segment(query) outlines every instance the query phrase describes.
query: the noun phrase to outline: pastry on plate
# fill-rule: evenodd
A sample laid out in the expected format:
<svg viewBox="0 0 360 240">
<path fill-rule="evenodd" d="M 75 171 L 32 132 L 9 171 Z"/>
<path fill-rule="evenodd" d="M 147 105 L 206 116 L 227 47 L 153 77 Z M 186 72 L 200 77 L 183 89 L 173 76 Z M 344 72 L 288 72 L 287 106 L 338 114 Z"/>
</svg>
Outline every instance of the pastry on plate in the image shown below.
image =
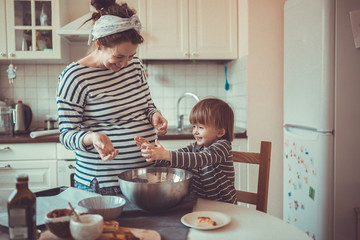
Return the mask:
<svg viewBox="0 0 360 240">
<path fill-rule="evenodd" d="M 104 233 L 109 232 L 113 232 L 117 231 L 119 227 L 119 223 L 117 221 L 111 220 L 113 221 L 104 221 L 103 231 Z"/>
<path fill-rule="evenodd" d="M 125 228 L 121 228 L 120 229 L 119 224 L 117 221 L 111 220 L 113 221 L 104 221 L 104 225 L 103 232 L 100 237 L 99 240 L 141 240 L 135 236 L 131 231 Z"/>
<path fill-rule="evenodd" d="M 201 217 L 197 217 L 197 222 L 198 226 L 206 227 L 209 226 L 216 226 L 216 222 L 214 221 L 209 217 L 205 217 L 199 216 Z"/>
</svg>

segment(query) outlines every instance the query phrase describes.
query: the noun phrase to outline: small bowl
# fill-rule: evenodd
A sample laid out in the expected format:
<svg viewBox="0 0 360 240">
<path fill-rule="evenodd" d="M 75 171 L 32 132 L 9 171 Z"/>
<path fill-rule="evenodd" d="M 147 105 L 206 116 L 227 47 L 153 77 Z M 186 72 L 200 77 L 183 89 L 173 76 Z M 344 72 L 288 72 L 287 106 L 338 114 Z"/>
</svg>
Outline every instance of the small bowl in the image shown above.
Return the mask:
<svg viewBox="0 0 360 240">
<path fill-rule="evenodd" d="M 121 214 L 126 201 L 124 198 L 117 196 L 98 196 L 94 197 L 86 198 L 78 202 L 78 206 L 85 208 L 89 214 L 97 214 L 101 215 L 104 219 L 105 220 L 112 220 L 120 217 Z"/>
<path fill-rule="evenodd" d="M 86 214 L 88 215 L 84 215 L 80 216 L 80 223 L 75 217 L 70 220 L 70 228 L 71 236 L 76 240 L 94 240 L 98 238 L 101 234 L 103 230 L 103 218 L 101 215 L 95 214 Z"/>
<path fill-rule="evenodd" d="M 47 213 L 45 217 L 45 224 L 48 230 L 52 233 L 58 237 L 62 238 L 66 238 L 71 236 L 69 227 L 70 221 L 72 215 L 69 216 L 70 212 L 71 214 L 71 209 L 67 209 L 65 208 L 63 209 L 55 209 Z"/>
</svg>

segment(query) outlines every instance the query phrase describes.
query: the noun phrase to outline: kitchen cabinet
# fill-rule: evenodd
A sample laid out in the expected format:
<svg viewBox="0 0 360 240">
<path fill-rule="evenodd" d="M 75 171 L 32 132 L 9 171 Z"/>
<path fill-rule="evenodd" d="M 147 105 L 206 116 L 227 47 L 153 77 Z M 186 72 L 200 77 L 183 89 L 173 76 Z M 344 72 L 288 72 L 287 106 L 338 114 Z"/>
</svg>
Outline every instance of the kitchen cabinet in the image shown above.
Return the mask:
<svg viewBox="0 0 360 240">
<path fill-rule="evenodd" d="M 148 0 L 146 1 L 139 1 L 136 8 L 143 25 L 142 35 L 146 41 L 140 47 L 140 57 L 143 59 L 236 59 L 238 55 L 237 0 L 225 0 L 221 1 L 215 0 Z"/>
<path fill-rule="evenodd" d="M 38 143 L 34 144 L 0 144 L 0 191 L 7 191 L 15 189 L 16 175 L 20 173 L 25 173 L 29 175 L 29 188 L 34 192 L 52 188 L 57 186 L 57 181 L 56 177 L 57 173 L 56 168 L 57 164 L 56 159 L 56 147 L 55 143 Z"/>
<path fill-rule="evenodd" d="M 62 60 L 66 61 L 68 55 L 64 50 L 64 44 L 66 44 L 55 32 L 62 24 L 62 19 L 65 20 L 67 18 L 62 14 L 67 12 L 65 8 L 65 1 L 57 0 L 8 0 L 0 2 L 0 18 L 1 22 L 0 31 L 1 36 L 0 41 L 0 60 L 29 60 L 47 59 Z"/>
</svg>

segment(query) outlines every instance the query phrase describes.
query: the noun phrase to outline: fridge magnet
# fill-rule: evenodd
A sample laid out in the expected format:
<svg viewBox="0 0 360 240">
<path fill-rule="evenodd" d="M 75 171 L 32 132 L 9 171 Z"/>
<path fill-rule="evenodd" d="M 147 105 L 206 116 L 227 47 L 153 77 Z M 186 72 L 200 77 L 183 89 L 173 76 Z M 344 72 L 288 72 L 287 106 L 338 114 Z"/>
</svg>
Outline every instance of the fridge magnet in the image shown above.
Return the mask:
<svg viewBox="0 0 360 240">
<path fill-rule="evenodd" d="M 293 185 L 294 190 L 298 189 L 297 188 L 296 184 L 294 182 Z"/>
<path fill-rule="evenodd" d="M 309 190 L 309 196 L 313 201 L 315 197 L 315 189 L 313 189 L 310 185 Z"/>
<path fill-rule="evenodd" d="M 288 196 L 291 197 L 292 196 L 291 192 L 288 192 Z"/>
<path fill-rule="evenodd" d="M 294 201 L 294 206 L 295 210 L 297 210 L 299 206 L 298 202 L 296 201 Z"/>
<path fill-rule="evenodd" d="M 306 185 L 308 182 L 308 178 L 306 177 L 304 177 L 304 181 Z"/>
<path fill-rule="evenodd" d="M 16 79 L 16 71 L 17 67 L 16 67 L 12 64 L 11 63 L 8 67 L 7 71 L 8 73 L 9 84 L 12 85 L 14 82 L 15 77 Z"/>
<path fill-rule="evenodd" d="M 304 205 L 305 204 L 301 204 L 301 209 L 304 210 L 305 210 Z"/>
<path fill-rule="evenodd" d="M 301 189 L 302 187 L 302 185 L 300 181 L 298 184 L 298 188 Z"/>
</svg>

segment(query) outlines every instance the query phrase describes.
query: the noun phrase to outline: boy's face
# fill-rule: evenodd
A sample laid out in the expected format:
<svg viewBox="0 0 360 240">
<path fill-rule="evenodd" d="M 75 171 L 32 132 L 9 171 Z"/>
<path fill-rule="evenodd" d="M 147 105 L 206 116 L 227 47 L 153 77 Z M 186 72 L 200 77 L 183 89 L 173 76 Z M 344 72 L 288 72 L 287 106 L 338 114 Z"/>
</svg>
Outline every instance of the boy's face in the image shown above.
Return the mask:
<svg viewBox="0 0 360 240">
<path fill-rule="evenodd" d="M 198 145 L 203 146 L 206 148 L 208 147 L 214 142 L 220 138 L 225 134 L 225 130 L 223 129 L 218 129 L 213 126 L 201 124 L 193 124 L 193 128 L 192 133 L 196 140 Z"/>
</svg>

